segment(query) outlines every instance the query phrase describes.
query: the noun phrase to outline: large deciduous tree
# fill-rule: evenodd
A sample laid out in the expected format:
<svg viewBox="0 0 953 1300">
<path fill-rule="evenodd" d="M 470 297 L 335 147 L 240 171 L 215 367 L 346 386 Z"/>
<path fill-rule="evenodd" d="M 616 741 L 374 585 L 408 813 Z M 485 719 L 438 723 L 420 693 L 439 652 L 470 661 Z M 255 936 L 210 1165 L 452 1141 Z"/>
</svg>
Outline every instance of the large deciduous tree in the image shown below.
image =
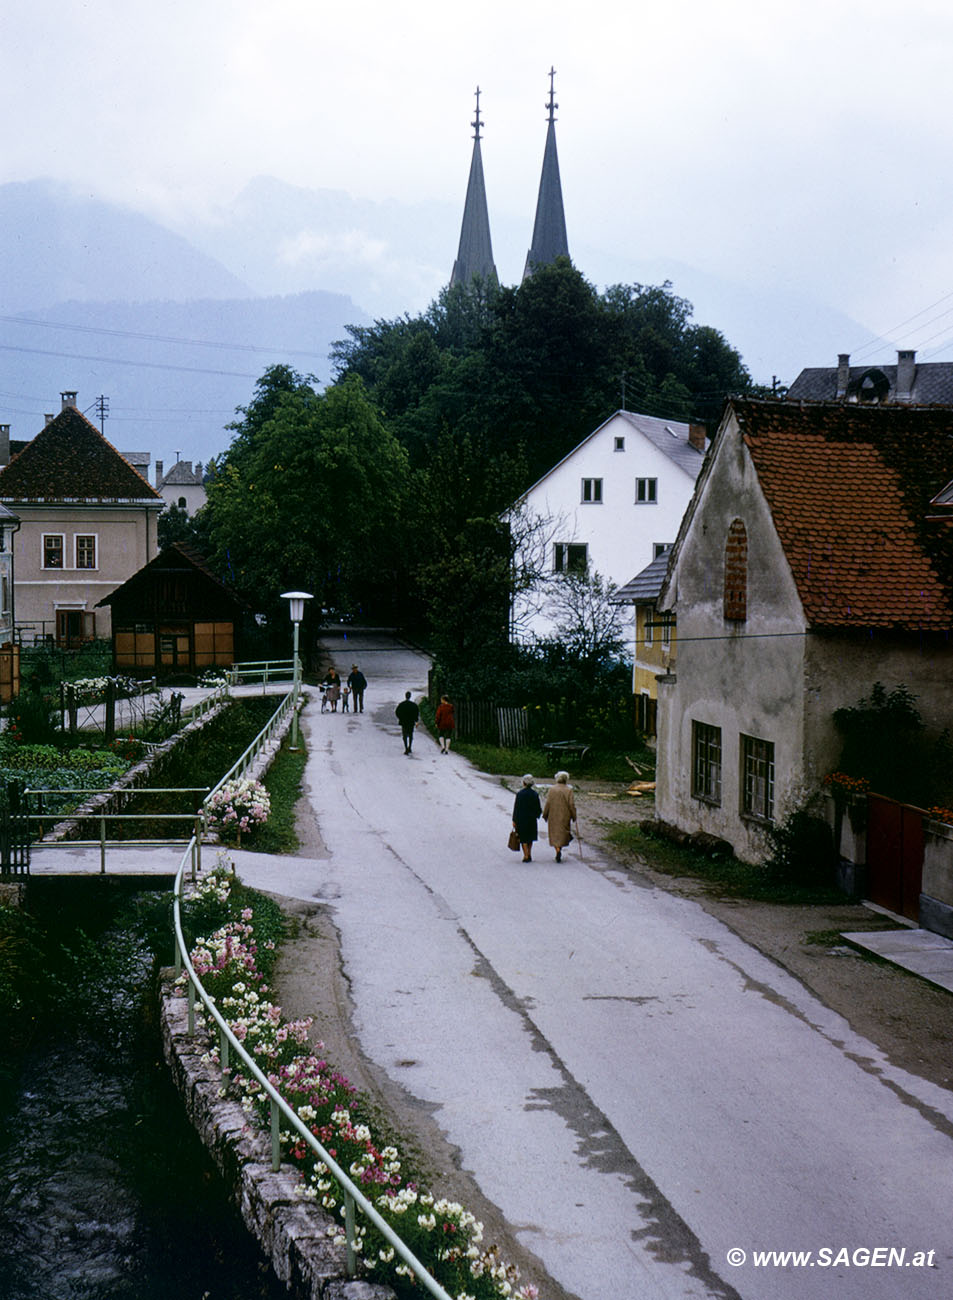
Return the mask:
<svg viewBox="0 0 953 1300">
<path fill-rule="evenodd" d="M 298 586 L 314 593 L 316 606 L 345 612 L 379 600 L 401 582 L 400 539 L 408 472 L 406 453 L 381 422 L 359 379 L 349 378 L 318 394 L 307 380 L 285 367 L 274 367 L 259 382 L 253 402 L 243 410 L 231 447 L 215 466 L 208 490 L 209 530 L 218 566 L 257 611 L 271 613 L 280 609 L 280 592 Z"/>
</svg>

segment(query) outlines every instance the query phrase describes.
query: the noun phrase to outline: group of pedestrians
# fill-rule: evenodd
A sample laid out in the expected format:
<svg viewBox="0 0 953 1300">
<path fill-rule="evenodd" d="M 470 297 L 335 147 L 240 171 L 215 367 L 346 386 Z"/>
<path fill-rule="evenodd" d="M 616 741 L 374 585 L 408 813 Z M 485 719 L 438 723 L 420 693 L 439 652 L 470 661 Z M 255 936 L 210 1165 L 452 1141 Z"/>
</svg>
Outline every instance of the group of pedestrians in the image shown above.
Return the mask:
<svg viewBox="0 0 953 1300">
<path fill-rule="evenodd" d="M 335 668 L 330 667 L 322 684 L 325 699 L 332 712 L 337 712 L 338 702 L 342 707 L 342 712 L 364 713 L 364 695 L 367 685 L 366 677 L 359 669 L 357 664 L 353 664 L 349 675 L 343 684 Z"/>
<path fill-rule="evenodd" d="M 575 825 L 578 833 L 577 811 L 568 772 L 560 771 L 555 774 L 555 784 L 547 791 L 545 803 L 541 803 L 539 795 L 535 788 L 535 779 L 530 773 L 523 776 L 521 789 L 515 796 L 512 818 L 513 829 L 519 839 L 524 861 L 532 861 L 532 844 L 538 840 L 538 821 L 541 815 L 547 824 L 549 844 L 555 851 L 555 861 L 560 863 L 562 850 L 573 840 L 571 826 Z"/>
</svg>

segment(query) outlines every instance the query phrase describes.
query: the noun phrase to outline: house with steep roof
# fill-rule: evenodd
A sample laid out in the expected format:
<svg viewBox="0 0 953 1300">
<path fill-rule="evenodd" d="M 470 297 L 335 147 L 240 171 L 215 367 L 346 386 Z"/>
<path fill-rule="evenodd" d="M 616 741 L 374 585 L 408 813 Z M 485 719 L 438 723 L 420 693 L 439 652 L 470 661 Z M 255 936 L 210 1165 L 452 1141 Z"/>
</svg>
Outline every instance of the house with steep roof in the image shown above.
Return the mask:
<svg viewBox="0 0 953 1300">
<path fill-rule="evenodd" d="M 546 639 L 552 636 L 558 619 L 548 607 L 554 578 L 570 573 L 596 573 L 618 587 L 655 558 L 671 543 L 689 501 L 704 460 L 707 443 L 705 427 L 619 410 L 600 425 L 525 493 L 514 509 L 541 524 L 529 534 L 541 553 L 534 560 L 522 553 L 517 560 L 523 569 L 541 570 L 543 579 L 535 590 L 518 595 L 514 603 L 512 626 L 516 640 Z"/>
<path fill-rule="evenodd" d="M 185 544 L 175 543 L 167 547 L 97 604 L 112 611 L 113 663 L 117 671 L 164 676 L 179 673 L 198 673 L 213 667 L 225 667 L 234 663 L 244 605 L 207 567 L 203 558 Z"/>
<path fill-rule="evenodd" d="M 921 405 L 940 404 L 953 406 L 953 362 L 917 363 L 915 350 L 899 350 L 896 365 L 850 365 L 850 354 L 839 354 L 837 367 L 815 367 L 803 369 L 788 390 L 787 399 L 793 401 L 838 401 L 867 404 L 897 403 Z"/>
<path fill-rule="evenodd" d="M 204 483 L 202 463 L 198 463 L 193 470 L 192 461 L 178 460 L 165 472 L 163 460 L 156 460 L 156 489 L 160 494 L 166 507 L 184 510 L 190 518 L 207 503 L 207 495 Z"/>
<path fill-rule="evenodd" d="M 0 502 L 19 517 L 21 527 L 16 537 L 16 619 L 18 635 L 25 642 L 40 639 L 66 647 L 110 634 L 109 609 L 96 613 L 97 602 L 156 554 L 156 522 L 164 503 L 156 491 L 76 408 L 76 392 L 64 392 L 61 411 L 0 471 Z"/>
<path fill-rule="evenodd" d="M 842 746 L 833 721 L 834 710 L 855 705 L 879 682 L 911 691 L 927 727 L 938 733 L 953 722 L 953 513 L 938 500 L 953 479 L 953 411 L 938 407 L 730 399 L 676 541 L 658 601 L 660 610 L 678 615 L 678 652 L 659 684 L 656 809 L 660 820 L 687 831 L 703 831 L 730 842 L 744 860 L 764 860 L 766 827 L 781 822 L 815 792 L 836 763 Z"/>
</svg>

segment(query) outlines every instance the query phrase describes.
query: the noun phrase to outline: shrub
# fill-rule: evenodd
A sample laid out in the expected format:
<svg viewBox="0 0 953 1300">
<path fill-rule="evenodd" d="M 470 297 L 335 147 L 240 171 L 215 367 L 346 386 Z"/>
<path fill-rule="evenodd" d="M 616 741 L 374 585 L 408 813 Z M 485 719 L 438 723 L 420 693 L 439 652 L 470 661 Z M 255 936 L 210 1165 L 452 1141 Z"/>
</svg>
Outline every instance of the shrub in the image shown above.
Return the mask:
<svg viewBox="0 0 953 1300">
<path fill-rule="evenodd" d="M 783 823 L 771 825 L 766 832 L 772 855 L 765 864 L 766 874 L 773 883 L 809 890 L 832 884 L 836 860 L 832 830 L 826 821 L 801 809 L 789 815 Z"/>
<path fill-rule="evenodd" d="M 263 785 L 255 780 L 245 778 L 228 782 L 215 791 L 206 804 L 209 825 L 218 829 L 221 838 L 227 843 L 240 839 L 242 833 L 252 832 L 267 821 L 270 811 L 270 796 Z"/>
<path fill-rule="evenodd" d="M 9 723 L 8 734 L 16 743 L 31 744 L 50 744 L 59 737 L 58 715 L 50 700 L 39 690 L 28 689 L 21 691 L 18 697 L 9 704 L 7 712 Z"/>
</svg>

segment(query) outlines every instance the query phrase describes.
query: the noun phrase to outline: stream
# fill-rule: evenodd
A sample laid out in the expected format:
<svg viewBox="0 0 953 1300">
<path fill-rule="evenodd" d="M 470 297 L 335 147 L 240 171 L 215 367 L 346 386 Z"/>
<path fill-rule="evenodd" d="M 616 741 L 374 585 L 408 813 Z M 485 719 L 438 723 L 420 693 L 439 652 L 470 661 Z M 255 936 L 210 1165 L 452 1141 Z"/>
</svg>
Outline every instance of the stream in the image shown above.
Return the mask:
<svg viewBox="0 0 953 1300">
<path fill-rule="evenodd" d="M 50 962 L 62 984 L 54 1015 L 45 1017 L 22 1057 L 20 1070 L 4 1096 L 0 1124 L 0 1298 L 12 1300 L 283 1300 L 287 1295 L 227 1199 L 223 1185 L 187 1119 L 167 1073 L 157 1027 L 152 957 L 144 936 L 145 921 L 156 923 L 154 896 L 99 889 L 89 881 L 30 887 L 30 909 L 48 934 Z"/>
</svg>

